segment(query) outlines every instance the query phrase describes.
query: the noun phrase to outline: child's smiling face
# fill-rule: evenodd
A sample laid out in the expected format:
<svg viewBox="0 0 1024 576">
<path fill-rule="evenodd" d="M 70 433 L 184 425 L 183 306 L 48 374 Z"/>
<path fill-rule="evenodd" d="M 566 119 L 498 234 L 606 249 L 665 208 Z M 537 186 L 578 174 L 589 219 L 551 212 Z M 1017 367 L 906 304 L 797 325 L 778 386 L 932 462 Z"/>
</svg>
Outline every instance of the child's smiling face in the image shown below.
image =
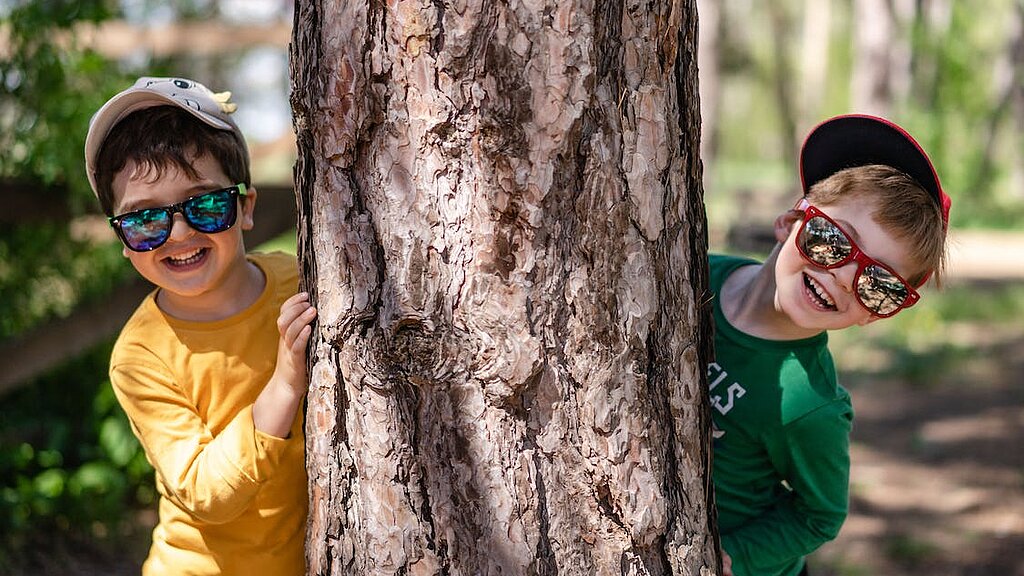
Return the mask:
<svg viewBox="0 0 1024 576">
<path fill-rule="evenodd" d="M 240 200 L 235 225 L 223 232 L 206 234 L 191 228 L 180 213 L 174 215 L 170 236 L 164 244 L 149 252 L 136 252 L 124 247 L 123 252 L 140 274 L 161 289 L 158 301 L 165 310 L 173 314 L 182 307 L 213 309 L 237 296 L 234 291 L 243 278 L 246 263 L 242 231 L 253 227 L 254 195 Z M 194 180 L 173 165 L 166 168 L 159 176 L 131 162 L 113 180 L 115 214 L 175 204 L 195 195 L 236 184 L 227 177 L 218 162 L 207 154 L 195 159 L 192 165 L 199 177 Z"/>
<path fill-rule="evenodd" d="M 854 260 L 838 268 L 826 269 L 808 261 L 797 248 L 796 239 L 802 220 L 790 216 L 788 236 L 783 240 L 776 264 L 775 274 L 776 284 L 775 307 L 799 327 L 814 330 L 835 330 L 868 323 L 878 318 L 858 302 L 853 287 L 858 265 Z M 817 207 L 837 223 L 866 254 L 889 267 L 906 279 L 917 271 L 908 246 L 880 225 L 871 214 L 875 208 L 872 202 L 862 199 L 856 200 L 845 200 Z"/>
</svg>

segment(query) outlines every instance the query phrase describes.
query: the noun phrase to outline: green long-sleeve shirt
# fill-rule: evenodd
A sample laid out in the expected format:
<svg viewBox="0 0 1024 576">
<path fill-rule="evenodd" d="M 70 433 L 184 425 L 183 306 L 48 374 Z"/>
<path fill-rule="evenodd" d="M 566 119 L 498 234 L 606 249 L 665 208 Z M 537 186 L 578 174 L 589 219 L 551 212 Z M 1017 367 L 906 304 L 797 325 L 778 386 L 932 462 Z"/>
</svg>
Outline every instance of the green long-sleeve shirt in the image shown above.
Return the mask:
<svg viewBox="0 0 1024 576">
<path fill-rule="evenodd" d="M 776 341 L 749 336 L 731 325 L 725 318 L 717 297 L 727 276 L 742 265 L 756 264 L 753 260 L 715 255 L 710 258 L 711 288 L 716 297 L 714 303 L 716 357 L 708 372 L 715 429 L 713 472 L 722 545 L 732 559 L 735 576 L 794 576 L 803 568 L 804 556 L 837 535 L 848 510 L 849 438 L 853 415 L 849 394 L 838 384 L 825 333 L 802 340 Z"/>
</svg>

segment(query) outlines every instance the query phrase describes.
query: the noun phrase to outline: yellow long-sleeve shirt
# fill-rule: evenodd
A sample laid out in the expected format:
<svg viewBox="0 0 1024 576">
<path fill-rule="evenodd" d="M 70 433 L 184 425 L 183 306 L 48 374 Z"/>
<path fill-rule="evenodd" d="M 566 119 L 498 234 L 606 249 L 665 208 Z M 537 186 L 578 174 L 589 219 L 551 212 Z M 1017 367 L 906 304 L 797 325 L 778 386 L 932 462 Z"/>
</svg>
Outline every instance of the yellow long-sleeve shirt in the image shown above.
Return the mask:
<svg viewBox="0 0 1024 576">
<path fill-rule="evenodd" d="M 274 371 L 279 334 L 276 324 L 282 302 L 297 291 L 297 270 L 294 256 L 277 253 L 249 255 L 266 276 L 266 287 L 257 301 L 243 312 L 217 322 L 186 322 L 162 314 L 150 293 L 126 324 L 112 352 L 110 375 L 114 391 L 156 472 L 156 484 L 160 495 L 158 524 L 153 533 L 153 544 L 142 571 L 144 575 L 190 574 L 288 575 L 304 573 L 304 531 L 307 507 L 302 418 L 297 417 L 286 440 L 256 431 L 251 407 Z"/>
</svg>

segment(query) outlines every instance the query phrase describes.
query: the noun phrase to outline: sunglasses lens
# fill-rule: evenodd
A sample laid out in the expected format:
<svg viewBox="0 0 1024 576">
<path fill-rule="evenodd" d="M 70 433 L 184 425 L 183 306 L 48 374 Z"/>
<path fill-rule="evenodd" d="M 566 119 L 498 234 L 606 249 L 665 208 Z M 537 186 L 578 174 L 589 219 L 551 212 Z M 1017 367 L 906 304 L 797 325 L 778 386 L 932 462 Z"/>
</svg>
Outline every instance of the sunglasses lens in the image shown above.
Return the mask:
<svg viewBox="0 0 1024 576">
<path fill-rule="evenodd" d="M 857 282 L 857 294 L 859 299 L 864 306 L 876 314 L 883 316 L 891 314 L 903 306 L 909 295 L 908 287 L 893 273 L 878 265 L 868 265 L 862 271 Z"/>
<path fill-rule="evenodd" d="M 119 229 L 126 244 L 131 248 L 137 251 L 146 251 L 151 250 L 163 244 L 169 236 L 170 230 L 170 220 L 168 211 L 163 209 L 148 209 L 135 212 L 122 216 L 118 224 Z"/>
<path fill-rule="evenodd" d="M 806 221 L 797 240 L 801 250 L 808 259 L 817 264 L 827 267 L 833 266 L 847 259 L 852 252 L 852 246 L 848 238 L 843 231 L 827 219 L 819 216 L 815 216 Z"/>
<path fill-rule="evenodd" d="M 184 203 L 183 212 L 190 225 L 197 230 L 204 233 L 214 233 L 223 231 L 229 228 L 234 224 L 236 216 L 236 203 L 232 192 L 235 188 L 211 192 L 193 198 Z"/>
</svg>

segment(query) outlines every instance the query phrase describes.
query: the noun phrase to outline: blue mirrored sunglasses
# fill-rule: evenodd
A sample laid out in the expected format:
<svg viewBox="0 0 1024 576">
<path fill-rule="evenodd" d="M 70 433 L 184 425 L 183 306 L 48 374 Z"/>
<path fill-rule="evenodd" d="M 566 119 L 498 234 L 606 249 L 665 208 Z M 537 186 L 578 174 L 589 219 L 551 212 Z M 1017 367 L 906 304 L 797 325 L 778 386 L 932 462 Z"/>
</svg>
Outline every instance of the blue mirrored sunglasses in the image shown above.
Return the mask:
<svg viewBox="0 0 1024 576">
<path fill-rule="evenodd" d="M 162 207 L 141 209 L 109 218 L 108 221 L 122 242 L 130 249 L 137 252 L 144 252 L 154 250 L 164 244 L 170 236 L 173 225 L 173 215 L 180 212 L 189 226 L 200 232 L 210 234 L 225 231 L 233 226 L 237 217 L 237 198 L 246 196 L 246 184 L 240 183 L 233 186 L 208 192 L 191 197 L 179 203 Z"/>
</svg>

